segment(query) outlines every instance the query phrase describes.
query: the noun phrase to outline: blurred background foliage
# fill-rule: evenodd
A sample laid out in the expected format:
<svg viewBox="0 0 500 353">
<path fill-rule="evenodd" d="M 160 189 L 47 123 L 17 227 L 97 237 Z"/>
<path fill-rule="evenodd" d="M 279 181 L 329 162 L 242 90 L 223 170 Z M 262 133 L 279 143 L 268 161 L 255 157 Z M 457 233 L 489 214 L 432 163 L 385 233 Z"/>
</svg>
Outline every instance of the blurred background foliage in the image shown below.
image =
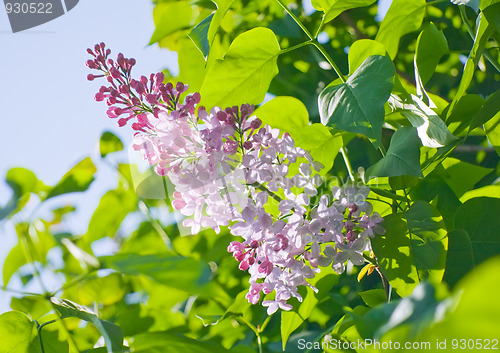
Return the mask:
<svg viewBox="0 0 500 353">
<path fill-rule="evenodd" d="M 390 179 L 378 192 L 383 196 L 411 185 L 410 199 L 432 202 L 447 227 L 458 239 L 491 237 L 490 246 L 480 243 L 470 254 L 464 251 L 465 241 L 452 249 L 457 255 L 442 284 L 421 283 L 402 299 L 396 292 L 388 304 L 377 272 L 358 280 L 358 268 L 340 276 L 326 269 L 313 281 L 320 293 L 304 289 L 304 303 L 294 303 L 295 310 L 267 317 L 265 307 L 251 305 L 244 299 L 249 279 L 226 250 L 232 238 L 225 228 L 219 235 L 207 230 L 192 236 L 181 236 L 161 179 L 152 180 L 138 171 L 137 166 L 127 164 L 123 143 L 111 132 L 104 132 L 99 140 L 100 158 L 116 171 L 117 187 L 104 194 L 83 235 L 71 233 L 65 218 L 76 210 L 72 204 L 48 210 L 45 201 L 65 194 L 86 191 L 93 182 L 97 167 L 91 158 L 82 159 L 53 186 L 47 185 L 27 168 L 12 168 L 4 178 L 12 190 L 12 199 L 0 208 L 0 220 L 14 223 L 19 241 L 4 261 L 2 289 L 12 294 L 11 311 L 0 315 L 1 352 L 42 352 L 39 340 L 43 339 L 43 352 L 121 352 L 123 339 L 132 352 L 262 352 L 301 352 L 298 340 L 317 341 L 335 339 L 354 341 L 365 338 L 425 341 L 448 338 L 473 339 L 498 339 L 500 309 L 496 297 L 500 280 L 498 273 L 500 246 L 497 237 L 500 187 L 495 183 L 499 175 L 498 138 L 488 142 L 481 122 L 471 127 L 470 117 L 479 114 L 489 96 L 489 118 L 498 123 L 500 76 L 498 12 L 491 11 L 491 34 L 484 40 L 471 83 L 446 122 L 456 137 L 469 128 L 471 132 L 454 149 L 445 151 L 452 158 L 424 172 L 425 178 Z M 283 1 L 312 34 L 323 25 L 317 38 L 345 75 L 352 72 L 347 55 L 355 42 L 359 51 L 378 51 L 372 39 L 382 43 L 395 64 L 398 80 L 409 93 L 415 94 L 414 56 L 422 30 L 432 35 L 442 30 L 446 42 L 430 41 L 430 72 L 422 76 L 440 115 L 457 94 L 465 64 L 474 42 L 469 31 L 475 27 L 476 12 L 470 7 L 459 8 L 447 1 L 394 0 L 384 22 L 380 16 L 377 1 L 357 1 L 360 7 L 334 10 L 335 1 Z M 191 92 L 203 90 L 204 78 L 238 36 L 255 27 L 268 27 L 275 33 L 282 51 L 308 39 L 276 0 L 157 1 L 152 14 L 156 27 L 149 43 L 178 53 L 179 73 L 175 78 L 166 70 L 167 80 L 189 83 Z M 305 105 L 310 122 L 319 122 L 318 94 L 338 76 L 312 44 L 278 56 L 279 74 L 271 81 L 266 101 L 277 95 L 295 97 Z M 328 175 L 346 178 L 347 172 L 337 153 L 340 142 L 318 132 L 315 144 L 296 132 L 299 146 L 316 150 L 324 165 L 333 166 Z M 380 154 L 364 136 L 349 134 L 342 137 L 354 169 L 370 166 L 380 160 Z M 302 109 L 293 99 L 279 105 L 282 117 Z M 289 123 L 274 117 L 269 105 L 262 120 L 290 129 Z M 387 110 L 386 122 L 398 126 L 409 124 L 404 118 Z M 456 212 L 479 222 L 457 226 Z M 373 204 L 385 216 L 393 210 L 381 201 Z M 207 18 L 221 24 L 215 30 L 203 28 Z M 392 132 L 384 128 L 382 143 L 388 147 Z M 334 9 L 325 16 L 315 9 L 326 4 Z M 9 285 L 14 277 L 20 279 L 24 287 L 13 289 Z M 474 269 L 464 257 L 472 255 L 474 264 L 485 262 Z M 421 159 L 435 153 L 423 147 Z M 345 350 L 325 349 L 329 352 Z"/>
</svg>

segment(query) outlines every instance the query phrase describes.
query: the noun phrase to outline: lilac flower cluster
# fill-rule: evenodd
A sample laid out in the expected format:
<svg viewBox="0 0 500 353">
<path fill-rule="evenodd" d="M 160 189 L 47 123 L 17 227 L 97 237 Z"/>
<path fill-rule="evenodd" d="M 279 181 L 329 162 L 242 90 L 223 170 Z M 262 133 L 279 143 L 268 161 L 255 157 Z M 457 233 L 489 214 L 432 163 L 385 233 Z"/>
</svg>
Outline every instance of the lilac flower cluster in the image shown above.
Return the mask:
<svg viewBox="0 0 500 353">
<path fill-rule="evenodd" d="M 335 271 L 342 274 L 347 262 L 361 266 L 365 261 L 363 252 L 371 250 L 369 239 L 377 234 L 383 234 L 382 219 L 365 199 L 370 191 L 366 186 L 333 187 L 331 195 L 319 195 L 318 188 L 323 181 L 318 173 L 324 166 L 312 159 L 309 153 L 297 146 L 291 136 L 262 123 L 253 113 L 254 107 L 248 104 L 224 109 L 215 107 L 208 111 L 203 107 L 195 109 L 201 98 L 198 93 L 187 96 L 184 102 L 180 103 L 180 94 L 186 91 L 187 85 L 178 82 L 175 88 L 169 83 L 165 84 L 161 73 L 135 80 L 129 75 L 135 60 L 125 58 L 120 53 L 116 61 L 109 59 L 110 51 L 101 43 L 88 52 L 95 58 L 86 62 L 89 68 L 101 71 L 110 85 L 101 87 L 95 99 L 99 101 L 106 99 L 110 119 L 127 115 L 119 120 L 120 127 L 133 119 L 134 146 L 155 169 L 159 175 L 167 176 L 175 186 L 173 207 L 186 217 L 183 223 L 195 235 L 200 229 L 209 227 L 219 232 L 221 226 L 228 226 L 233 235 L 241 237 L 241 241 L 233 241 L 227 248 L 239 263 L 239 269 L 250 272 L 250 288 L 246 297 L 253 305 L 259 302 L 262 294 L 276 293 L 274 299 L 262 301 L 272 315 L 278 308 L 290 310 L 289 298 L 294 297 L 301 301 L 298 286 L 308 286 L 316 290 L 307 281 L 320 271 L 319 267 L 332 266 Z M 311 204 L 311 199 L 320 200 L 315 204 Z M 89 75 L 89 81 L 99 76 Z"/>
</svg>

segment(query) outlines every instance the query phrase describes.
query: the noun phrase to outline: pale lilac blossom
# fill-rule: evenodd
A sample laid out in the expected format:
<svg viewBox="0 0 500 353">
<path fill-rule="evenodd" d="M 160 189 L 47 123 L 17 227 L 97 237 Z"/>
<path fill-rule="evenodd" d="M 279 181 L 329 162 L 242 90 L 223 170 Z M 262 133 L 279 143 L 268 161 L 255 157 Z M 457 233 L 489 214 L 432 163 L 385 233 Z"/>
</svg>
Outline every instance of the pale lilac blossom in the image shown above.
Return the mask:
<svg viewBox="0 0 500 353">
<path fill-rule="evenodd" d="M 293 297 L 303 301 L 297 287 L 306 285 L 317 291 L 309 282 L 323 267 L 332 266 L 336 272 L 342 273 L 349 262 L 355 265 L 365 264 L 364 251 L 371 251 L 370 238 L 384 233 L 381 215 L 372 212 L 371 204 L 366 201 L 370 189 L 366 186 L 349 185 L 334 187 L 330 193 L 320 194 L 322 179 L 318 172 L 324 167 L 297 145 L 291 136 L 262 123 L 253 113 L 254 107 L 248 104 L 226 108 L 214 107 L 209 110 L 197 106 L 201 98 L 199 93 L 188 95 L 182 102 L 181 95 L 189 88 L 184 83 L 163 83 L 164 75 L 160 73 L 134 80 L 130 73 L 136 61 L 119 54 L 116 61 L 109 59 L 110 51 L 102 43 L 87 51 L 93 58 L 86 63 L 89 68 L 100 71 L 100 75 L 88 75 L 89 81 L 104 76 L 109 84 L 101 87 L 95 97 L 96 101 L 107 101 L 109 118 L 117 119 L 120 127 L 130 122 L 134 132 L 133 146 L 155 170 L 157 174 L 167 177 L 175 187 L 172 206 L 185 217 L 183 224 L 194 234 L 208 227 L 219 233 L 220 227 L 228 226 L 231 233 L 239 239 L 230 243 L 227 249 L 239 263 L 240 270 L 248 271 L 250 287 L 246 297 L 253 305 L 274 291 L 274 299 L 265 298 L 261 305 L 268 307 L 268 314 L 293 308 L 287 301 Z M 290 176 L 291 167 L 294 163 L 298 163 L 298 174 Z M 277 205 L 273 214 L 268 206 L 273 203 Z"/>
</svg>

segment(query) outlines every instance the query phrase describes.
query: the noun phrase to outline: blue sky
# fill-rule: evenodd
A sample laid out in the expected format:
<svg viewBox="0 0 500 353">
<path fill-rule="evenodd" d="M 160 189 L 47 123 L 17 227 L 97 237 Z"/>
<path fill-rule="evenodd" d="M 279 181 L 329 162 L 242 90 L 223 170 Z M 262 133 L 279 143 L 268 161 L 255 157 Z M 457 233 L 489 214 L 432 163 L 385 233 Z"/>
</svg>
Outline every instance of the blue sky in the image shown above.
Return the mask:
<svg viewBox="0 0 500 353">
<path fill-rule="evenodd" d="M 119 129 L 115 122 L 105 115 L 106 104 L 92 100 L 100 85 L 97 81 L 89 82 L 85 79 L 89 71 L 84 64 L 87 59 L 86 48 L 103 41 L 112 49 L 115 55 L 120 52 L 137 60 L 135 74 L 150 74 L 166 67 L 174 72 L 177 70 L 176 55 L 155 46 L 147 46 L 154 27 L 152 16 L 153 3 L 149 0 L 82 0 L 75 8 L 66 14 L 48 23 L 16 34 L 12 34 L 5 10 L 0 7 L 0 46 L 2 53 L 0 57 L 0 101 L 2 106 L 0 132 L 0 205 L 5 205 L 11 194 L 10 189 L 3 181 L 8 168 L 19 166 L 33 170 L 41 180 L 50 185 L 55 184 L 66 171 L 85 156 L 92 156 L 98 162 L 96 143 L 102 131 L 113 130 L 127 143 L 131 140 L 132 132 L 126 128 Z M 46 208 L 71 203 L 78 205 L 79 213 L 70 219 L 70 226 L 75 232 L 83 233 L 93 210 L 98 204 L 101 195 L 115 184 L 117 179 L 109 168 L 98 163 L 99 173 L 89 192 L 84 194 L 73 194 L 51 200 Z M 2 243 L 0 250 L 0 265 L 10 249 L 18 241 L 10 221 L 0 224 L 0 235 Z M 10 296 L 0 291 L 0 312 L 8 310 Z M 10 286 L 17 287 L 21 284 L 13 281 Z"/>
</svg>

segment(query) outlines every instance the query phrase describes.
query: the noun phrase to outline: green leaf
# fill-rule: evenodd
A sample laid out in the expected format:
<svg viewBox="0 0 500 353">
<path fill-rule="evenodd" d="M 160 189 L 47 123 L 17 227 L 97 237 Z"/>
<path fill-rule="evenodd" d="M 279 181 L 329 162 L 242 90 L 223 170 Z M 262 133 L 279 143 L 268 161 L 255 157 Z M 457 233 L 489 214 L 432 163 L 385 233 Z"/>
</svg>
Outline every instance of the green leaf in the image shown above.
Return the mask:
<svg viewBox="0 0 500 353">
<path fill-rule="evenodd" d="M 98 259 L 93 255 L 85 251 L 80 247 L 67 238 L 62 238 L 60 241 L 62 245 L 64 245 L 72 256 L 78 261 L 82 269 L 87 270 L 93 270 L 98 269 L 100 265 Z"/>
<path fill-rule="evenodd" d="M 441 343 L 445 338 L 449 342 L 454 338 L 459 337 L 466 342 L 473 341 L 491 342 L 491 337 L 497 337 L 498 333 L 498 318 L 500 315 L 500 307 L 498 304 L 498 293 L 500 290 L 500 273 L 497 268 L 500 268 L 500 256 L 488 260 L 478 266 L 475 271 L 471 272 L 457 284 L 454 297 L 459 299 L 455 309 L 440 323 L 428 329 L 428 334 L 421 337 L 427 340 L 435 342 L 437 338 Z M 469 350 L 472 351 L 480 349 Z"/>
<path fill-rule="evenodd" d="M 500 117 L 500 90 L 497 90 L 496 92 L 490 95 L 484 103 L 481 108 L 473 117 L 469 128 L 469 132 L 478 127 L 489 122 L 491 120 L 497 121 Z"/>
<path fill-rule="evenodd" d="M 496 184 L 492 185 L 488 185 L 477 189 L 471 190 L 463 194 L 460 200 L 463 203 L 471 199 L 480 197 L 499 198 L 500 198 L 500 184 Z"/>
<path fill-rule="evenodd" d="M 284 96 L 280 96 L 274 98 L 257 108 L 254 113 L 261 120 L 263 125 L 267 124 L 274 128 L 278 128 L 283 133 L 288 132 L 292 135 L 295 130 L 299 130 L 309 125 L 309 115 L 306 106 L 299 100 L 297 98 Z"/>
<path fill-rule="evenodd" d="M 111 322 L 99 319 L 97 315 L 89 309 L 69 300 L 53 297 L 49 300 L 51 300 L 53 306 L 60 314 L 62 318 L 74 317 L 92 323 L 97 329 L 103 337 L 108 353 L 121 352 L 123 345 L 123 334 L 120 328 Z"/>
<path fill-rule="evenodd" d="M 342 144 L 342 140 L 341 136 L 333 136 L 330 132 L 328 128 L 321 124 L 315 124 L 309 125 L 309 117 L 308 112 L 304 104 L 299 100 L 293 97 L 281 96 L 275 98 L 259 107 L 259 108 L 253 113 L 261 119 L 263 124 L 269 124 L 271 127 L 280 129 L 281 133 L 288 132 L 295 141 L 296 145 L 304 149 L 309 152 L 315 161 L 319 162 L 325 166 L 321 173 L 325 173 L 331 169 L 334 160 Z"/>
<path fill-rule="evenodd" d="M 138 334 L 142 332 L 147 332 L 151 326 L 156 322 L 153 316 L 156 309 L 151 303 L 147 304 L 128 304 L 120 310 L 117 314 L 116 324 L 120 326 L 125 336 L 133 336 Z"/>
<path fill-rule="evenodd" d="M 125 275 L 145 275 L 159 282 L 171 287 L 181 289 L 190 292 L 203 292 L 209 282 L 210 270 L 209 265 L 193 258 L 177 256 L 168 254 L 160 254 L 142 255 L 129 253 L 110 256 L 100 257 L 102 268 L 111 268 L 116 270 Z"/>
<path fill-rule="evenodd" d="M 49 312 L 52 308 L 45 298 L 42 296 L 32 296 L 30 295 L 19 298 L 15 297 L 12 297 L 10 306 L 12 310 L 19 311 L 28 314 L 33 318 L 40 318 Z"/>
<path fill-rule="evenodd" d="M 449 234 L 449 249 L 444 280 L 451 286 L 455 285 L 464 275 L 473 269 L 479 264 L 489 258 L 500 253 L 500 237 L 497 230 L 500 229 L 500 219 L 497 212 L 500 208 L 500 199 L 496 198 L 480 197 L 471 199 L 460 206 L 455 215 L 455 230 Z"/>
<path fill-rule="evenodd" d="M 485 8 L 482 12 L 488 21 L 488 23 L 496 29 L 496 31 L 500 32 L 500 3 L 495 3 Z"/>
<path fill-rule="evenodd" d="M 277 57 L 281 51 L 275 35 L 270 29 L 259 27 L 245 32 L 237 37 L 232 43 L 223 59 L 215 61 L 208 70 L 200 91 L 203 104 L 209 108 L 216 106 L 224 107 L 238 105 L 245 103 L 254 104 L 262 103 L 271 81 L 278 74 Z"/>
<path fill-rule="evenodd" d="M 467 94 L 462 96 L 455 106 L 455 108 L 446 120 L 449 130 L 456 136 L 462 135 L 468 131 L 474 117 L 477 114 L 484 104 L 485 100 L 481 96 L 474 94 Z M 451 107 L 451 103 L 445 110 L 443 114 Z"/>
<path fill-rule="evenodd" d="M 338 274 L 329 273 L 325 270 L 318 274 L 316 276 L 310 283 L 318 289 L 318 293 L 309 287 L 306 288 L 306 293 L 302 302 L 302 303 L 295 305 L 291 311 L 281 311 L 281 334 L 283 351 L 285 351 L 286 344 L 291 334 L 306 320 L 307 320 L 316 306 L 328 297 L 330 289 L 338 282 L 339 278 Z"/>
<path fill-rule="evenodd" d="M 389 53 L 391 58 L 394 59 L 398 51 L 399 43 L 400 38 L 404 35 L 418 30 L 422 23 L 424 17 L 426 4 L 425 0 L 393 0 L 389 9 L 385 16 L 375 39 L 383 44 Z"/>
<path fill-rule="evenodd" d="M 324 12 L 324 23 L 331 21 L 344 11 L 355 8 L 367 6 L 372 4 L 377 0 L 312 0 L 312 6 L 318 10 Z"/>
<path fill-rule="evenodd" d="M 488 7 L 495 4 L 500 3 L 500 0 L 482 0 L 480 1 L 480 5 L 479 7 L 481 11 L 483 11 Z M 454 0 L 457 1 L 468 1 L 466 0 Z M 475 1 L 473 0 L 472 0 L 470 1 Z"/>
<path fill-rule="evenodd" d="M 191 93 L 199 91 L 203 82 L 206 72 L 206 67 L 207 63 L 203 55 L 196 46 L 193 41 L 188 38 L 179 39 L 179 45 L 177 50 L 179 70 L 179 74 L 176 79 L 177 81 L 189 83 L 188 91 Z"/>
<path fill-rule="evenodd" d="M 214 16 L 211 21 L 207 36 L 210 48 L 212 48 L 213 43 L 215 39 L 217 32 L 226 14 L 232 5 L 236 0 L 217 0 L 213 1 L 217 4 L 217 9 Z"/>
<path fill-rule="evenodd" d="M 96 172 L 96 168 L 91 159 L 87 157 L 74 166 L 74 167 L 67 172 L 53 189 L 49 191 L 49 192 L 45 199 L 46 200 L 59 195 L 68 193 L 77 192 L 81 192 L 87 190 L 92 182 L 94 181 L 94 175 Z"/>
<path fill-rule="evenodd" d="M 436 298 L 436 290 L 430 283 L 422 282 L 415 288 L 411 294 L 398 301 L 385 304 L 372 309 L 362 316 L 354 315 L 356 325 L 363 337 L 369 339 L 375 339 L 379 341 L 386 341 L 388 337 L 386 334 L 390 332 L 396 332 L 398 341 L 409 341 L 415 339 L 421 332 L 434 323 L 440 321 L 441 317 L 435 314 L 436 312 L 445 313 L 453 303 L 449 301 L 438 301 Z M 394 338 L 394 336 L 389 335 L 389 337 Z"/>
<path fill-rule="evenodd" d="M 422 84 L 425 84 L 431 78 L 435 71 L 435 69 L 441 58 L 445 55 L 449 53 L 448 43 L 446 38 L 442 31 L 438 30 L 434 24 L 430 23 L 420 34 L 417 40 L 415 54 L 415 77 L 419 76 Z"/>
<path fill-rule="evenodd" d="M 354 42 L 349 49 L 348 55 L 349 69 L 349 75 L 352 75 L 358 68 L 368 57 L 378 55 L 384 56 L 388 56 L 387 52 L 383 44 L 379 42 L 373 40 L 367 39 L 361 39 Z"/>
<path fill-rule="evenodd" d="M 42 351 L 39 340 L 37 327 L 35 323 L 29 319 L 26 315 L 20 312 L 10 311 L 0 315 L 0 333 L 1 349 L 3 352 L 22 353 L 60 353 L 69 352 L 69 347 L 67 342 L 58 341 L 58 332 L 53 330 L 50 325 L 46 326 L 42 329 L 41 334 L 44 350 Z"/>
<path fill-rule="evenodd" d="M 471 82 L 477 65 L 483 52 L 487 41 L 492 31 L 492 27 L 490 27 L 485 17 L 480 14 L 479 21 L 474 41 L 474 43 L 464 67 L 463 73 L 460 84 L 448 111 L 448 116 L 452 113 L 458 101 L 465 93 Z"/>
<path fill-rule="evenodd" d="M 326 173 L 332 168 L 334 160 L 343 144 L 341 136 L 332 136 L 328 128 L 321 124 L 318 123 L 309 125 L 299 130 L 295 130 L 289 134 L 294 138 L 296 145 L 302 148 L 310 153 L 314 160 L 323 164 L 324 168 L 320 173 Z"/>
<path fill-rule="evenodd" d="M 435 148 L 442 147 L 456 140 L 455 136 L 453 136 L 442 119 L 419 98 L 417 96 L 411 95 L 407 99 L 403 99 L 395 95 L 391 95 L 390 104 L 406 118 L 408 119 L 412 126 L 417 129 L 418 135 L 421 140 L 423 146 Z"/>
<path fill-rule="evenodd" d="M 117 232 L 122 222 L 128 214 L 136 209 L 137 203 L 137 197 L 131 188 L 127 189 L 121 186 L 116 189 L 108 191 L 102 198 L 90 221 L 87 232 L 84 236 L 84 240 L 89 244 L 96 240 L 106 237 L 113 237 Z"/>
<path fill-rule="evenodd" d="M 34 191 L 37 183 L 37 178 L 35 174 L 31 171 L 27 169 L 16 167 L 8 170 L 6 177 L 6 183 L 11 187 L 14 192 L 14 195 L 19 198 L 25 194 L 30 193 Z"/>
<path fill-rule="evenodd" d="M 362 134 L 376 141 L 376 145 L 380 144 L 383 123 L 385 114 L 384 105 L 390 95 L 393 85 L 393 80 L 395 72 L 394 65 L 388 57 L 376 55 L 366 59 L 348 79 L 346 83 L 327 87 L 319 94 L 319 110 L 322 124 L 341 130 Z"/>
<path fill-rule="evenodd" d="M 240 316 L 244 316 L 248 309 L 252 308 L 252 304 L 246 299 L 246 294 L 249 292 L 245 289 L 237 295 L 232 304 L 228 307 L 221 320 L 230 317 Z"/>
<path fill-rule="evenodd" d="M 453 229 L 454 225 L 454 216 L 456 211 L 461 204 L 455 193 L 437 172 L 437 169 L 436 172 L 429 175 L 420 181 L 419 184 L 412 188 L 410 194 L 412 200 L 421 200 L 429 202 L 439 210 L 446 224 L 446 226 L 449 231 Z"/>
<path fill-rule="evenodd" d="M 218 344 L 208 341 L 195 340 L 195 339 L 187 337 L 179 333 L 166 331 L 167 332 L 153 332 L 143 333 L 135 336 L 133 343 L 134 352 L 139 353 L 177 353 L 181 352 L 192 353 L 229 353 L 229 350 Z"/>
<path fill-rule="evenodd" d="M 447 234 L 444 223 L 440 214 L 435 208 L 425 201 L 416 201 L 407 212 L 389 215 L 384 220 L 385 235 L 372 238 L 372 247 L 380 265 L 380 269 L 401 298 L 411 293 L 418 283 L 425 280 L 435 283 L 439 283 L 443 277 L 446 261 L 448 242 Z"/>
<path fill-rule="evenodd" d="M 205 58 L 209 55 L 210 48 L 208 40 L 208 33 L 211 22 L 214 15 L 215 14 L 211 14 L 211 15 L 207 17 L 194 27 L 190 32 L 189 37 L 200 51 Z"/>
<path fill-rule="evenodd" d="M 116 135 L 109 131 L 105 131 L 101 136 L 99 142 L 99 149 L 101 157 L 104 157 L 110 153 L 121 151 L 123 150 L 123 144 L 119 137 L 116 136 Z"/>
<path fill-rule="evenodd" d="M 489 142 L 495 149 L 498 155 L 500 155 L 500 109 L 498 113 L 491 119 L 484 123 L 484 129 L 486 133 L 487 138 Z"/>
<path fill-rule="evenodd" d="M 121 274 L 117 273 L 113 273 L 103 277 L 97 277 L 87 280 L 79 286 L 79 301 L 84 305 L 90 305 L 95 302 L 100 303 L 103 305 L 111 305 L 116 303 L 121 300 L 126 293 L 126 288 Z"/>
<path fill-rule="evenodd" d="M 445 182 L 449 185 L 459 199 L 465 192 L 473 189 L 476 184 L 493 171 L 493 169 L 487 168 L 464 162 L 454 158 L 447 158 L 441 163 L 442 169 L 437 169 L 435 173 L 441 176 Z"/>
<path fill-rule="evenodd" d="M 387 302 L 387 298 L 384 290 L 382 289 L 372 289 L 362 292 L 359 293 L 359 294 L 366 305 L 370 307 L 374 307 L 380 304 Z"/>
<path fill-rule="evenodd" d="M 21 267 L 27 263 L 26 257 L 25 256 L 24 251 L 20 243 L 19 243 L 11 249 L 9 253 L 5 259 L 3 266 L 3 286 L 7 286 L 11 278 L 17 271 Z"/>
<path fill-rule="evenodd" d="M 392 137 L 390 145 L 386 155 L 374 165 L 367 169 L 366 174 L 372 177 L 376 176 L 381 177 L 391 177 L 403 175 L 423 177 L 420 167 L 419 139 L 416 130 L 412 127 L 402 127 L 397 130 Z"/>
<path fill-rule="evenodd" d="M 29 170 L 24 168 L 17 167 L 9 169 L 6 175 L 6 183 L 10 186 L 13 191 L 13 195 L 6 205 L 2 209 L 0 206 L 0 221 L 3 219 L 16 213 L 28 202 L 31 192 L 35 192 L 44 191 L 39 189 L 45 185 L 37 179 L 35 174 Z"/>
<path fill-rule="evenodd" d="M 155 30 L 150 40 L 149 45 L 153 44 L 174 33 L 180 30 L 190 28 L 193 20 L 193 10 L 190 1 L 174 1 L 170 2 L 161 2 L 157 3 L 153 11 L 153 18 L 155 26 Z"/>
</svg>

